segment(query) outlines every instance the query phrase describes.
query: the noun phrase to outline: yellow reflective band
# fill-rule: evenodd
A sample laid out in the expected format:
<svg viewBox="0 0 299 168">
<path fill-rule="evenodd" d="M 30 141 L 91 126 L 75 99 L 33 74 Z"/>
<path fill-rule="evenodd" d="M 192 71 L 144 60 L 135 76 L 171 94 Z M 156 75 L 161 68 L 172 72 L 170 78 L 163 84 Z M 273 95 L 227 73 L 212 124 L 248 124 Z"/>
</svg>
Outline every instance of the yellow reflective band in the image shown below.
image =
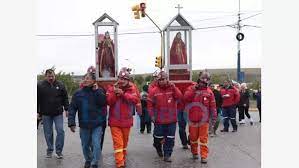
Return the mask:
<svg viewBox="0 0 299 168">
<path fill-rule="evenodd" d="M 123 149 L 118 149 L 113 152 L 115 153 L 123 152 Z"/>
<path fill-rule="evenodd" d="M 208 146 L 208 143 L 203 143 L 199 142 L 199 145 L 204 146 Z"/>
<path fill-rule="evenodd" d="M 124 148 L 123 151 L 126 151 L 127 149 L 128 148 Z"/>
<path fill-rule="evenodd" d="M 190 141 L 191 144 L 197 144 L 199 142 L 197 141 Z"/>
</svg>

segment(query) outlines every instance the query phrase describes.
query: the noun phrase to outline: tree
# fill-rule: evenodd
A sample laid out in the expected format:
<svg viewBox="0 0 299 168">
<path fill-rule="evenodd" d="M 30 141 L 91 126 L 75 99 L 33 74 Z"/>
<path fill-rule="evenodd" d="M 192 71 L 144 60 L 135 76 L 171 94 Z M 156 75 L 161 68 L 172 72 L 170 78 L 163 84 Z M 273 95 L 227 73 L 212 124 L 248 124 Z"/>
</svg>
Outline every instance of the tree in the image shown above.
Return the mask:
<svg viewBox="0 0 299 168">
<path fill-rule="evenodd" d="M 223 82 L 222 77 L 221 79 L 221 75 L 217 74 L 212 74 L 211 77 L 211 83 L 215 84 L 219 84 Z"/>
<path fill-rule="evenodd" d="M 260 81 L 256 80 L 250 85 L 251 89 L 258 90 L 261 86 Z"/>
<path fill-rule="evenodd" d="M 145 82 L 151 82 L 152 80 L 152 76 L 151 75 L 147 75 L 145 78 Z"/>
<path fill-rule="evenodd" d="M 192 81 L 197 82 L 198 76 L 200 74 L 194 71 L 192 73 Z"/>
<path fill-rule="evenodd" d="M 142 83 L 143 85 L 144 79 L 142 75 L 136 75 L 134 80 L 138 83 L 137 84 L 141 85 Z"/>
<path fill-rule="evenodd" d="M 134 80 L 134 82 L 137 86 L 140 91 L 145 82 L 143 76 L 141 75 L 135 75 L 133 82 Z"/>
</svg>

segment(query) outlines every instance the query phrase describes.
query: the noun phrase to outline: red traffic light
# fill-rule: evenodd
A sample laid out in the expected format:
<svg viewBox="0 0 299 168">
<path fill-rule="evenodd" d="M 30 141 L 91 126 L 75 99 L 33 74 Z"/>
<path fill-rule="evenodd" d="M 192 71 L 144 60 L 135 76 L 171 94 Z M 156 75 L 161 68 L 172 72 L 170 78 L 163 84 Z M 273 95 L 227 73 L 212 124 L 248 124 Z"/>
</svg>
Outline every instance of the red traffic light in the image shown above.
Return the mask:
<svg viewBox="0 0 299 168">
<path fill-rule="evenodd" d="M 141 9 L 145 9 L 146 8 L 146 4 L 144 3 L 140 3 L 140 7 Z"/>
<path fill-rule="evenodd" d="M 140 3 L 140 9 L 142 18 L 143 17 L 145 17 L 145 13 L 146 5 L 145 3 Z"/>
</svg>

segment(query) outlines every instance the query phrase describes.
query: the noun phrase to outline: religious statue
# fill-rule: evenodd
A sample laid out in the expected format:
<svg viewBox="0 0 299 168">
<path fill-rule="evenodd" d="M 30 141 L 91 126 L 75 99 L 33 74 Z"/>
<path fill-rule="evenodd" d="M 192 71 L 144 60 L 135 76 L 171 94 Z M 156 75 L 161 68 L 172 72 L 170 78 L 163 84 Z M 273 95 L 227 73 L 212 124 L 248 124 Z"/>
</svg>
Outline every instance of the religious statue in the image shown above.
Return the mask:
<svg viewBox="0 0 299 168">
<path fill-rule="evenodd" d="M 178 32 L 175 37 L 172 43 L 172 45 L 170 51 L 170 64 L 187 64 L 187 59 L 186 48 L 185 44 L 181 38 L 181 34 L 182 33 Z"/>
<path fill-rule="evenodd" d="M 115 77 L 115 63 L 114 46 L 113 42 L 110 38 L 109 31 L 105 32 L 105 35 L 102 39 L 100 35 L 100 37 L 98 45 L 98 58 L 97 62 L 99 63 L 99 76 L 104 78 Z"/>
</svg>

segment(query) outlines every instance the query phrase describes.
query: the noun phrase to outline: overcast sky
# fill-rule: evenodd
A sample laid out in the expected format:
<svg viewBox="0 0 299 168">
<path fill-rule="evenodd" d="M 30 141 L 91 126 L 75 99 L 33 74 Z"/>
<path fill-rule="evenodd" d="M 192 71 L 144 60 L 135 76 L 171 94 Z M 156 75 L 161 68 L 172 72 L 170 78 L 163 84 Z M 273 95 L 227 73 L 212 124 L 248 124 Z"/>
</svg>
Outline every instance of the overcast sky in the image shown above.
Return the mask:
<svg viewBox="0 0 299 168">
<path fill-rule="evenodd" d="M 136 4 L 142 2 L 147 2 L 147 12 L 157 23 L 163 29 L 178 12 L 175 7 L 178 3 L 182 6 L 181 13 L 192 26 L 196 28 L 232 24 L 237 21 L 238 4 L 238 0 L 149 0 L 143 1 L 131 0 L 39 0 L 37 4 L 37 35 L 70 34 L 94 34 L 94 28 L 92 23 L 103 14 L 106 13 L 116 20 L 119 24 L 119 33 L 132 32 L 157 31 L 156 27 L 146 17 L 138 20 L 134 19 L 131 7 Z M 76 37 L 43 37 L 37 36 L 37 53 L 38 57 L 37 74 L 42 71 L 55 65 L 57 70 L 62 70 L 66 72 L 74 72 L 77 76 L 85 73 L 88 66 L 95 65 L 94 37 L 90 36 Z M 193 69 L 216 68 L 236 68 L 237 58 L 237 51 L 236 30 L 228 27 L 214 29 L 194 30 L 192 40 Z M 119 35 L 118 39 L 119 59 L 119 67 L 126 66 L 132 67 L 136 73 L 149 73 L 155 70 L 154 64 L 155 58 L 160 53 L 160 34 L 154 34 Z M 245 38 L 241 43 L 241 66 L 249 68 L 254 67 L 261 67 L 262 47 L 262 28 L 245 27 L 241 30 L 245 34 Z M 241 0 L 241 18 L 245 18 L 252 15 L 262 12 L 262 4 L 261 0 Z M 262 26 L 262 14 L 245 20 L 244 19 L 243 24 L 250 25 Z"/>
</svg>

